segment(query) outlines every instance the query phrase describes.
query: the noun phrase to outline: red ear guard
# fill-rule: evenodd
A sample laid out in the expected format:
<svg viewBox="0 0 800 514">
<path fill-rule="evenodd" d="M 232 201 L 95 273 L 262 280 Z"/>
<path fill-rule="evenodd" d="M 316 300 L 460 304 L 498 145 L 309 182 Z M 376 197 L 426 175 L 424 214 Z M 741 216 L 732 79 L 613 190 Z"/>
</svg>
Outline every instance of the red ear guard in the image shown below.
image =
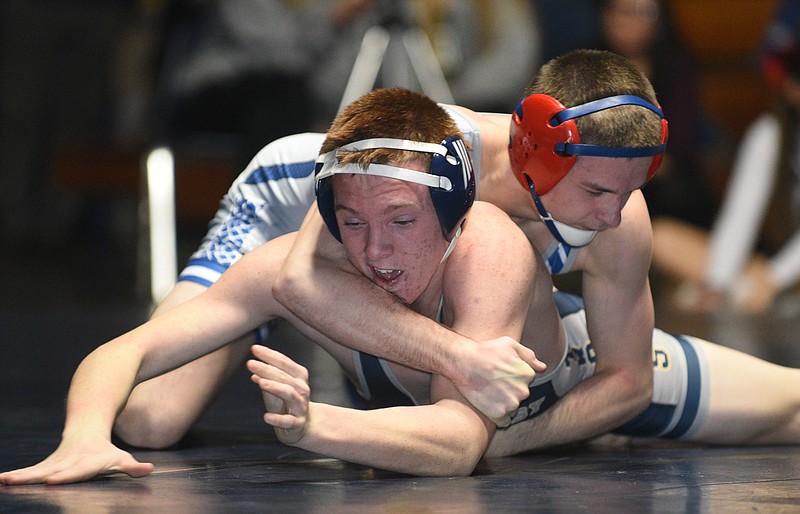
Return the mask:
<svg viewBox="0 0 800 514">
<path fill-rule="evenodd" d="M 513 114 L 510 128 L 509 153 L 513 172 L 522 186 L 528 190 L 527 176 L 533 181 L 536 193 L 542 196 L 550 191 L 571 169 L 578 155 L 612 157 L 635 157 L 652 156 L 653 160 L 648 171 L 648 180 L 654 175 L 662 159 L 668 136 L 668 124 L 659 108 L 638 97 L 630 95 L 621 95 L 604 98 L 567 109 L 556 99 L 548 95 L 535 94 L 529 96 L 518 105 Z M 637 148 L 599 146 L 580 143 L 580 136 L 574 119 L 582 116 L 621 105 L 639 105 L 657 113 L 662 118 L 661 145 Z"/>
<path fill-rule="evenodd" d="M 550 123 L 558 113 L 566 109 L 559 101 L 549 95 L 537 94 L 529 96 L 519 104 L 512 115 L 509 148 L 512 169 L 521 185 L 527 190 L 528 184 L 524 175 L 528 175 L 534 183 L 536 191 L 540 196 L 550 191 L 571 169 L 577 157 L 557 154 L 555 149 L 556 144 L 565 142 L 580 143 L 578 129 L 573 119 L 554 126 Z"/>
</svg>

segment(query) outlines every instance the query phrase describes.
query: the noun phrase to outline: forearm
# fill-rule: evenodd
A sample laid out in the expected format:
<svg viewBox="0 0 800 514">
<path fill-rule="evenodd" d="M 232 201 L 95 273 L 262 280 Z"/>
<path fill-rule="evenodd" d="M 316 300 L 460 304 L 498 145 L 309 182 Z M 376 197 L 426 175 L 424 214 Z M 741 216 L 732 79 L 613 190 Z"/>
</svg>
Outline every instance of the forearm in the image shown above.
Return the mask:
<svg viewBox="0 0 800 514">
<path fill-rule="evenodd" d="M 284 304 L 299 317 L 305 320 L 314 328 L 336 341 L 347 341 L 347 347 L 361 351 L 423 371 L 441 374 L 453 379 L 452 363 L 457 361 L 459 346 L 474 342 L 405 307 L 387 292 L 376 288 L 366 281 L 354 276 L 337 275 L 335 279 L 328 280 L 313 293 L 293 295 Z M 338 297 L 336 291 L 346 290 L 354 298 L 360 298 L 357 306 L 344 306 L 336 315 L 328 303 L 320 300 L 324 297 Z M 310 311 L 317 313 L 312 319 L 309 315 Z M 292 299 L 303 305 L 293 305 Z"/>
<path fill-rule="evenodd" d="M 621 374 L 609 374 L 598 373 L 578 385 L 557 402 L 553 407 L 541 415 L 496 432 L 487 452 L 487 456 L 506 456 L 526 451 L 539 450 L 556 446 L 584 441 L 606 433 L 619 427 L 643 411 L 649 403 L 652 395 L 652 383 L 628 378 Z"/>
<path fill-rule="evenodd" d="M 446 409 L 441 403 L 435 405 L 393 408 L 363 411 L 315 403 L 309 404 L 308 423 L 305 436 L 294 446 L 339 459 L 397 472 L 426 476 L 445 476 L 470 475 L 488 445 L 488 427 L 464 405 L 452 400 L 442 400 L 449 403 Z"/>
<path fill-rule="evenodd" d="M 409 309 L 388 292 L 376 286 L 357 272 L 346 262 L 322 257 L 316 253 L 317 245 L 337 244 L 327 232 L 318 215 L 307 219 L 292 248 L 290 255 L 273 286 L 272 295 L 290 311 L 315 329 L 336 341 L 347 342 L 347 346 L 424 371 L 441 374 L 455 380 L 452 362 L 458 362 L 459 351 L 474 342 Z M 345 290 L 349 302 L 331 302 L 330 299 L 342 298 Z"/>
<path fill-rule="evenodd" d="M 112 427 L 117 414 L 124 406 L 135 383 L 140 361 L 140 356 L 131 347 L 111 342 L 98 348 L 82 361 L 73 377 L 68 394 L 66 420 L 63 434 L 64 438 L 75 436 L 90 437 L 99 437 L 110 440 Z"/>
</svg>

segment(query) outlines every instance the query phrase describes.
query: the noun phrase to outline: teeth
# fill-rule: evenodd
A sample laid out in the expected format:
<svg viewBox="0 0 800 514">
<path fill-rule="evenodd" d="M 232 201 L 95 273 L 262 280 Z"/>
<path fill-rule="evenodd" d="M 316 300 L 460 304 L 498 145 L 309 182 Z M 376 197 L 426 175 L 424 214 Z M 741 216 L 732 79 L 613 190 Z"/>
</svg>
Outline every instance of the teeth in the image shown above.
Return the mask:
<svg viewBox="0 0 800 514">
<path fill-rule="evenodd" d="M 373 268 L 378 275 L 385 279 L 389 279 L 396 278 L 400 273 L 400 271 L 396 270 L 389 269 Z"/>
</svg>

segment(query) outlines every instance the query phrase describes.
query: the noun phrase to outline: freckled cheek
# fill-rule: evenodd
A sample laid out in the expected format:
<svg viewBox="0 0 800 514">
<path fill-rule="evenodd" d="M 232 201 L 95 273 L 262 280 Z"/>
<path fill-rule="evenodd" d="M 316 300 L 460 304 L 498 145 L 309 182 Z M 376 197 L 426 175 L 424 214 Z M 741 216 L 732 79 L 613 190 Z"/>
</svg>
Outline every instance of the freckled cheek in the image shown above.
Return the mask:
<svg viewBox="0 0 800 514">
<path fill-rule="evenodd" d="M 440 245 L 437 245 L 435 241 L 428 240 L 413 246 L 408 253 L 409 260 L 407 264 L 410 268 L 423 269 L 428 269 L 435 268 L 440 257 L 437 253 Z"/>
</svg>

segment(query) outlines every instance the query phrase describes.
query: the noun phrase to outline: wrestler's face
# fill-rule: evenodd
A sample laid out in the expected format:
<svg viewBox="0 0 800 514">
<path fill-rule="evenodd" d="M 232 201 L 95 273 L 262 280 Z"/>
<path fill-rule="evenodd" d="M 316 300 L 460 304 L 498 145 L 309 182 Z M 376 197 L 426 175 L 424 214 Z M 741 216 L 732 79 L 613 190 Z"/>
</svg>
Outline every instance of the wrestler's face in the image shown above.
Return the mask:
<svg viewBox="0 0 800 514">
<path fill-rule="evenodd" d="M 618 226 L 622 219 L 622 210 L 633 192 L 645 184 L 648 170 L 652 161 L 651 157 L 632 158 L 584 157 L 577 157 L 575 164 L 563 179 L 546 194 L 541 197 L 543 204 L 554 218 L 575 228 L 600 231 Z"/>
<path fill-rule="evenodd" d="M 410 304 L 419 298 L 432 281 L 448 243 L 443 236 L 432 202 L 429 190 L 426 186 L 389 178 L 363 175 L 336 175 L 333 179 L 336 216 L 344 246 L 350 260 L 363 274 L 380 287 L 395 294 L 405 303 Z M 404 163 L 403 167 L 423 172 L 425 167 L 418 163 Z"/>
</svg>

